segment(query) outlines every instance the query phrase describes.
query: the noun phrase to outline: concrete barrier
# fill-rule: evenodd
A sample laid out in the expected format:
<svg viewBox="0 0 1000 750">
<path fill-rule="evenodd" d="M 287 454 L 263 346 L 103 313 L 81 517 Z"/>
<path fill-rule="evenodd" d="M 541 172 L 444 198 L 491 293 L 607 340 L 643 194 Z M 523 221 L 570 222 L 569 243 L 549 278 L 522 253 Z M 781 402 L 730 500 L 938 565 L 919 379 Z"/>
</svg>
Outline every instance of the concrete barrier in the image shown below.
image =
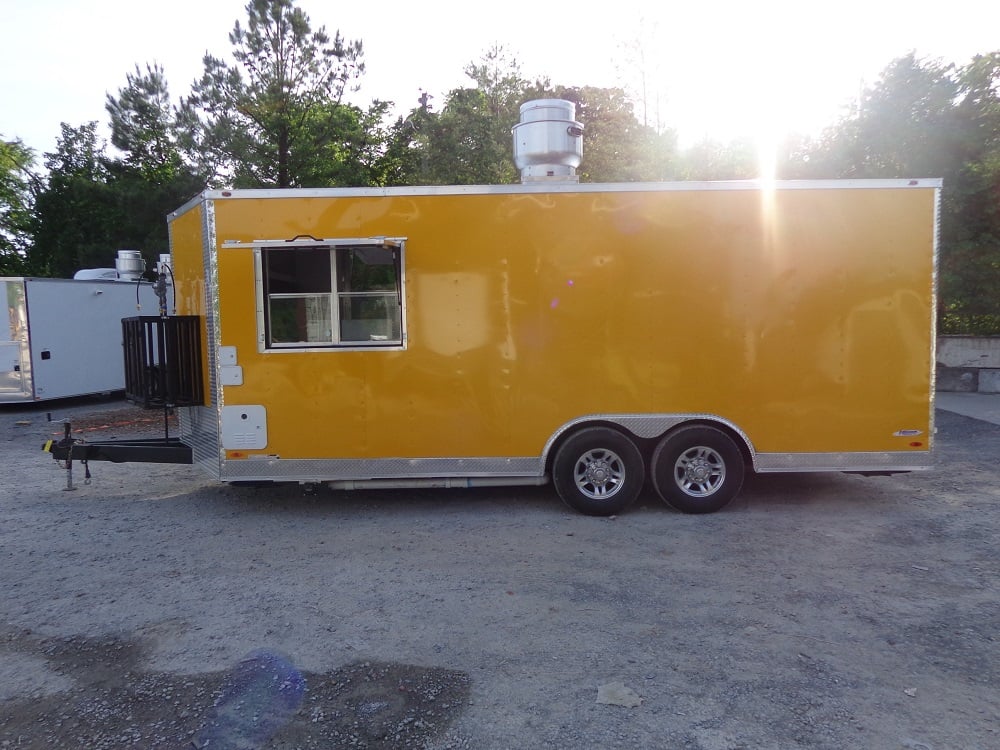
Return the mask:
<svg viewBox="0 0 1000 750">
<path fill-rule="evenodd" d="M 959 392 L 1000 393 L 1000 337 L 974 336 L 940 336 L 937 341 L 936 374 L 936 387 L 938 391 Z"/>
</svg>

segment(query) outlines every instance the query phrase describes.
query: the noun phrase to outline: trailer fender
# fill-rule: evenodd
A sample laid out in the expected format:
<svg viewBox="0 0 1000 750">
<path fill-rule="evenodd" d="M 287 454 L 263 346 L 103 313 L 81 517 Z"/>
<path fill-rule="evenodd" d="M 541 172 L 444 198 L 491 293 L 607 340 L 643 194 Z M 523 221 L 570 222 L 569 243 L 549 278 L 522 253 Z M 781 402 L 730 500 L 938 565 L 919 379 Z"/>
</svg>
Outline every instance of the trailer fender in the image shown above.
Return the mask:
<svg viewBox="0 0 1000 750">
<path fill-rule="evenodd" d="M 582 416 L 565 423 L 553 433 L 545 444 L 541 458 L 544 466 L 551 469 L 553 458 L 560 444 L 571 434 L 580 429 L 590 426 L 613 426 L 630 434 L 642 445 L 646 445 L 651 453 L 653 444 L 671 431 L 686 425 L 699 424 L 712 425 L 730 434 L 747 464 L 757 468 L 757 453 L 751 440 L 741 428 L 726 418 L 717 415 L 704 413 L 687 413 L 683 414 L 597 414 Z"/>
</svg>

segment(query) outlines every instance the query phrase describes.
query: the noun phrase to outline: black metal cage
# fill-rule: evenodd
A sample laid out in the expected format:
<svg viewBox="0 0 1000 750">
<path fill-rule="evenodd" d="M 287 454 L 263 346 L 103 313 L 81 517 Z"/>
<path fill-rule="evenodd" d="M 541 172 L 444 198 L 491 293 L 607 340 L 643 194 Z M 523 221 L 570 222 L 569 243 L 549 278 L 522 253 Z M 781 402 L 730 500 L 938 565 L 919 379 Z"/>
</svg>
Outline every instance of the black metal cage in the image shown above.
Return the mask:
<svg viewBox="0 0 1000 750">
<path fill-rule="evenodd" d="M 201 318 L 197 316 L 172 316 L 168 317 L 141 316 L 122 319 L 125 367 L 125 394 L 127 399 L 146 408 L 157 408 L 204 405 L 201 341 Z"/>
</svg>

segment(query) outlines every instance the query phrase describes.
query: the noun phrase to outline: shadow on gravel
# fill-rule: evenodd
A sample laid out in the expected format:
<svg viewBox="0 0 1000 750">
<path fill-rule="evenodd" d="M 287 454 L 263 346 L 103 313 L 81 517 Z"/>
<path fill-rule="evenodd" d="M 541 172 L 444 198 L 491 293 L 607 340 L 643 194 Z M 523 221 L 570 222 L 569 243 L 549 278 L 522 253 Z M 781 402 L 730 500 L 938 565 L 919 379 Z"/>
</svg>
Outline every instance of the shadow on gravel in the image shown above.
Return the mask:
<svg viewBox="0 0 1000 750">
<path fill-rule="evenodd" d="M 279 511 L 328 513 L 334 511 L 350 514 L 376 510 L 387 517 L 403 514 L 479 513 L 490 508 L 500 511 L 575 513 L 562 503 L 551 486 L 494 488 L 402 489 L 375 489 L 333 490 L 323 485 L 314 486 L 285 483 L 264 483 L 255 485 L 220 485 L 219 489 L 222 499 L 243 513 L 261 513 L 268 514 Z"/>
<path fill-rule="evenodd" d="M 410 515 L 429 521 L 458 517 L 476 518 L 484 513 L 509 514 L 526 514 L 543 520 L 580 514 L 563 503 L 551 485 L 528 487 L 422 489 L 332 490 L 323 485 L 300 485 L 293 483 L 220 484 L 213 487 L 210 506 L 201 496 L 192 512 L 205 513 L 208 506 L 215 512 L 229 511 L 248 516 L 258 515 L 270 517 L 279 514 L 319 519 L 335 517 L 349 518 L 375 512 L 383 521 Z M 716 515 L 792 506 L 842 508 L 852 508 L 877 501 L 877 497 L 898 480 L 894 477 L 861 477 L 840 473 L 760 474 L 748 473 L 739 497 Z M 623 515 L 661 513 L 684 516 L 663 502 L 648 483 L 636 501 Z M 178 497 L 175 502 L 183 502 L 188 498 Z"/>
<path fill-rule="evenodd" d="M 561 503 L 552 486 L 461 489 L 332 490 L 323 485 L 310 486 L 293 483 L 228 484 L 206 481 L 206 487 L 214 487 L 217 510 L 224 506 L 243 513 L 273 514 L 276 510 L 327 516 L 333 511 L 349 514 L 373 509 L 387 517 L 415 512 L 429 514 L 475 512 L 491 509 L 542 514 L 576 513 Z M 722 512 L 727 513 L 800 505 L 833 509 L 877 502 L 884 492 L 893 490 L 900 482 L 900 477 L 859 477 L 839 473 L 759 474 L 748 472 L 741 495 Z M 992 469 L 995 455 L 1000 454 L 1000 426 L 949 412 L 936 411 L 937 434 L 934 460 L 941 470 L 955 472 L 955 461 L 961 461 L 959 468 Z M 74 430 L 79 437 L 97 439 L 125 437 L 138 432 L 156 434 L 163 416 L 122 403 L 113 403 L 101 411 L 92 399 L 69 400 L 68 405 L 78 411 L 74 416 Z M 648 485 L 629 512 L 672 512 Z M 97 489 L 110 471 L 102 464 L 92 464 Z M 48 436 L 60 434 L 60 424 L 53 422 L 51 427 L 41 422 Z M 35 421 L 44 420 L 44 405 L 32 405 Z M 934 478 L 937 472 L 917 472 L 909 476 Z M 970 441 L 978 448 L 970 455 L 966 447 Z M 171 434 L 176 434 L 176 423 L 171 419 Z M 141 474 L 142 466 L 134 463 L 135 473 Z"/>
<path fill-rule="evenodd" d="M 10 631 L 0 641 L 0 655 L 22 665 L 21 684 L 36 676 L 39 688 L 26 687 L 17 698 L 4 701 L 0 725 L 0 747 L 33 750 L 67 748 L 97 750 L 126 747 L 171 750 L 260 750 L 322 749 L 352 747 L 373 749 L 423 747 L 443 733 L 468 703 L 471 682 L 465 673 L 444 669 L 375 662 L 354 663 L 323 674 L 300 671 L 283 655 L 268 651 L 255 651 L 228 671 L 191 675 L 146 672 L 141 669 L 142 644 L 138 641 L 82 638 L 41 638 L 24 631 Z M 54 683 L 65 689 L 52 690 Z"/>
</svg>

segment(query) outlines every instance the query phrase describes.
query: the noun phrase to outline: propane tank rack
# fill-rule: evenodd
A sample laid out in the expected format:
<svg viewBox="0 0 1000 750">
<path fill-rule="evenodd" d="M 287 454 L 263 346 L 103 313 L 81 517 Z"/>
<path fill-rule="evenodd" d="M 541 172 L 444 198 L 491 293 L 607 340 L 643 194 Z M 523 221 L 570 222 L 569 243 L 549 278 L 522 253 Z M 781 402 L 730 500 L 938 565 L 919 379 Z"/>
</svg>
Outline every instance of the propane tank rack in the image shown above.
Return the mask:
<svg viewBox="0 0 1000 750">
<path fill-rule="evenodd" d="M 167 418 L 174 407 L 204 405 L 204 390 L 202 382 L 201 321 L 200 316 L 139 316 L 122 319 L 125 377 L 125 393 L 127 400 L 141 407 L 162 409 L 164 416 L 164 434 L 163 438 L 106 441 L 90 443 L 73 437 L 70 422 L 66 422 L 62 441 L 49 440 L 41 447 L 57 460 L 65 463 L 68 490 L 73 490 L 73 460 L 79 461 L 85 468 L 86 484 L 90 483 L 90 461 L 192 464 L 192 448 L 179 439 L 170 437 Z"/>
<path fill-rule="evenodd" d="M 140 316 L 122 319 L 125 373 L 125 395 L 127 400 L 145 408 L 167 408 L 204 405 L 201 344 L 201 318 L 197 316 Z"/>
</svg>

